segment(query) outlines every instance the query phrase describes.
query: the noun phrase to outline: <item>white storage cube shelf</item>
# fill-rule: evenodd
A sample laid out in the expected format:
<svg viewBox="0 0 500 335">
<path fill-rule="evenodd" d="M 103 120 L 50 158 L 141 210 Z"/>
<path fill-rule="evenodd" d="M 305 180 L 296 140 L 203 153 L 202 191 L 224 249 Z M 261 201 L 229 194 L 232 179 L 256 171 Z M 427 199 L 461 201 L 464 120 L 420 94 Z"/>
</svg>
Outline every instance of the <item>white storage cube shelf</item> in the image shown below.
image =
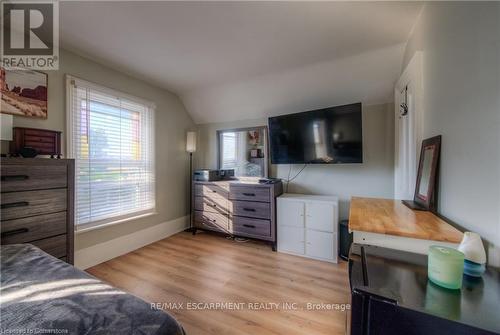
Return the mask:
<svg viewBox="0 0 500 335">
<path fill-rule="evenodd" d="M 278 251 L 310 258 L 337 263 L 338 225 L 338 198 L 334 196 L 323 196 L 292 194 L 284 194 L 277 198 L 277 227 L 278 225 L 277 237 Z"/>
</svg>

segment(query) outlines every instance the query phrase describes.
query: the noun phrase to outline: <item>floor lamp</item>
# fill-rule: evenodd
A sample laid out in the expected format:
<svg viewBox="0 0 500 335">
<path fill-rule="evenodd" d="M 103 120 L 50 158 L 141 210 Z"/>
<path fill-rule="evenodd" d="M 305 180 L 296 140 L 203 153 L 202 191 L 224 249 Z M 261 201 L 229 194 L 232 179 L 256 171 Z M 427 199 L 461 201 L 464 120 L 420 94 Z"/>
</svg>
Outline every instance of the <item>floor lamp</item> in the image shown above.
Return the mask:
<svg viewBox="0 0 500 335">
<path fill-rule="evenodd" d="M 192 131 L 188 131 L 186 138 L 186 150 L 189 154 L 189 190 L 189 198 L 190 196 L 189 203 L 189 231 L 192 231 L 195 235 L 195 230 L 193 226 L 192 217 L 192 201 L 193 203 L 192 194 L 192 182 L 193 178 L 192 161 L 193 154 L 196 150 L 196 132 Z"/>
</svg>

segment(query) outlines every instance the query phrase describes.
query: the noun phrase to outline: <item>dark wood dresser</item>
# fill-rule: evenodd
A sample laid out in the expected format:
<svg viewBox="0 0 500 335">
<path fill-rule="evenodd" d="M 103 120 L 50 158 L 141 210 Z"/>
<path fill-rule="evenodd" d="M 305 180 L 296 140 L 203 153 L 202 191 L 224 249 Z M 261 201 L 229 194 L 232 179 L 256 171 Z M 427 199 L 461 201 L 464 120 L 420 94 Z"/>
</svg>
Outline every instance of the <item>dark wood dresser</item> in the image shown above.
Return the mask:
<svg viewBox="0 0 500 335">
<path fill-rule="evenodd" d="M 271 184 L 261 184 L 256 180 L 231 180 L 229 181 L 217 181 L 207 182 L 193 181 L 193 196 L 193 219 L 195 229 L 205 229 L 224 233 L 236 236 L 247 237 L 271 242 L 274 250 L 276 250 L 276 197 L 282 194 L 282 182 Z"/>
<path fill-rule="evenodd" d="M 74 161 L 69 159 L 19 158 L 1 158 L 1 197 L 0 201 L 1 205 L 1 244 L 30 243 L 40 248 L 50 254 L 71 264 L 74 262 Z"/>
</svg>

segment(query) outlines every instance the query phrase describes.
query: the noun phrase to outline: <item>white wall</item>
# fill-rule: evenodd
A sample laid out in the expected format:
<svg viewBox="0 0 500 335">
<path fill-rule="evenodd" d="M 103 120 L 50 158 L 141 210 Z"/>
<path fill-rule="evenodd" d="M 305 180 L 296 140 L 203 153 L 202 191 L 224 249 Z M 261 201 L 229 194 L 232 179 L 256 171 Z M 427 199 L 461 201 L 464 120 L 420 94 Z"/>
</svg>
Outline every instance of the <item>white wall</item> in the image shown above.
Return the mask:
<svg viewBox="0 0 500 335">
<path fill-rule="evenodd" d="M 404 49 L 404 43 L 381 48 L 369 50 L 362 53 L 343 58 L 313 64 L 276 73 L 269 73 L 255 77 L 247 78 L 217 86 L 212 86 L 181 94 L 181 98 L 185 105 L 196 122 L 201 124 L 265 118 L 271 116 L 321 108 L 328 106 L 347 104 L 360 101 L 370 105 L 385 103 L 393 100 L 393 92 L 394 84 L 399 74 L 399 68 Z"/>
<path fill-rule="evenodd" d="M 136 233 L 147 232 L 149 228 L 167 222 L 176 222 L 175 219 L 182 218 L 188 213 L 189 186 L 189 173 L 188 156 L 185 150 L 185 132 L 194 127 L 193 121 L 186 111 L 182 103 L 177 96 L 165 90 L 157 88 L 146 82 L 136 79 L 87 59 L 61 49 L 60 58 L 60 69 L 56 71 L 48 71 L 48 119 L 44 120 L 14 116 L 14 126 L 39 128 L 63 131 L 63 149 L 66 135 L 65 74 L 69 74 L 154 102 L 156 106 L 155 124 L 156 156 L 156 184 L 157 214 L 149 217 L 79 234 L 75 238 L 75 247 L 77 255 L 79 249 L 83 249 L 125 236 Z M 8 148 L 7 143 L 2 142 L 2 152 L 7 152 Z"/>
<path fill-rule="evenodd" d="M 393 103 L 377 105 L 363 106 L 363 136 L 364 164 L 328 165 L 309 165 L 290 185 L 288 191 L 292 193 L 318 194 L 325 195 L 338 195 L 340 199 L 340 215 L 342 219 L 347 219 L 349 212 L 349 200 L 351 196 L 362 196 L 392 198 L 394 185 L 393 175 L 394 153 L 394 130 Z M 198 150 L 195 154 L 195 166 L 199 168 L 217 168 L 217 146 L 216 131 L 222 129 L 231 129 L 267 125 L 267 119 L 262 119 L 198 125 Z M 271 176 L 286 179 L 288 175 L 289 165 L 273 165 L 270 172 Z M 292 176 L 301 169 L 303 165 L 292 165 Z"/>
<path fill-rule="evenodd" d="M 466 229 L 478 232 L 486 241 L 500 246 L 500 41 L 500 3 L 431 2 L 425 5 L 405 50 L 403 69 L 416 51 L 423 50 L 424 117 L 423 126 L 424 138 L 440 134 L 443 136 L 441 163 L 439 209 L 441 213 Z M 500 265 L 500 251 L 491 248 L 489 261 Z"/>
</svg>

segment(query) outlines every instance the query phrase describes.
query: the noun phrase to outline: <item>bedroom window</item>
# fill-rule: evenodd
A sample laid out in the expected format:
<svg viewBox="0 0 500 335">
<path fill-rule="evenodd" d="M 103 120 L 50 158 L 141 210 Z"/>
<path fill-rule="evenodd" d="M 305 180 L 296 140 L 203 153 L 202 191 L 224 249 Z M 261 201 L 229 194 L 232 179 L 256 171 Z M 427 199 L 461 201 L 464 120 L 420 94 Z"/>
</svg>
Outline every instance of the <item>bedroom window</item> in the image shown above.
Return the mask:
<svg viewBox="0 0 500 335">
<path fill-rule="evenodd" d="M 222 134 L 222 169 L 230 169 L 235 167 L 237 162 L 237 145 L 239 134 L 234 132 L 228 132 Z"/>
<path fill-rule="evenodd" d="M 75 159 L 75 222 L 76 230 L 87 230 L 100 226 L 113 224 L 155 212 L 154 129 L 153 125 L 154 115 L 154 104 L 73 77 L 67 76 L 68 125 L 68 151 L 70 157 Z"/>
</svg>

